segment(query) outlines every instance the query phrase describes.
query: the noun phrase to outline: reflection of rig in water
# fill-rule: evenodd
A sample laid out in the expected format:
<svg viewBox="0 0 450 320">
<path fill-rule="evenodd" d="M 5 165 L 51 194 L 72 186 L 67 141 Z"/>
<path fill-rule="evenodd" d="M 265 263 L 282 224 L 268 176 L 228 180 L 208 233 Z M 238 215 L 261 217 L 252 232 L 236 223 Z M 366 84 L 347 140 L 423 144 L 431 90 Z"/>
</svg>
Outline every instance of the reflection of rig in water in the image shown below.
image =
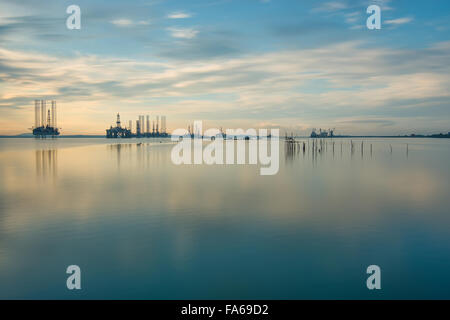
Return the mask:
<svg viewBox="0 0 450 320">
<path fill-rule="evenodd" d="M 152 152 L 152 148 L 168 145 L 168 143 L 160 144 L 162 143 L 148 142 L 128 143 L 122 142 L 124 143 L 119 143 L 107 145 L 107 149 L 111 154 L 112 156 L 116 156 L 117 166 L 119 168 L 123 165 L 141 169 L 154 169 L 156 164 L 158 164 L 170 162 L 170 152 Z"/>
<path fill-rule="evenodd" d="M 134 134 L 132 131 L 132 122 L 130 119 L 128 128 L 121 126 L 120 115 L 121 114 L 117 114 L 116 127 L 111 126 L 109 129 L 106 129 L 106 138 L 127 138 L 138 137 L 136 138 L 145 137 L 152 137 L 165 138 L 170 136 L 166 131 L 166 117 L 161 115 L 161 122 L 159 116 L 156 117 L 156 121 L 153 121 L 152 128 L 150 126 L 151 122 L 149 116 L 146 116 L 146 126 L 144 123 L 144 116 L 140 115 L 138 120 L 136 120 L 136 130 Z"/>
<path fill-rule="evenodd" d="M 32 129 L 33 135 L 37 137 L 44 138 L 47 136 L 51 136 L 54 137 L 60 135 L 59 129 L 57 128 L 56 111 L 56 101 L 51 101 L 51 109 L 47 110 L 46 105 L 46 100 L 35 100 L 35 124 Z"/>
<path fill-rule="evenodd" d="M 53 177 L 54 179 L 57 175 L 57 150 L 56 149 L 52 150 L 35 150 L 36 170 L 36 175 L 41 178 Z"/>
</svg>

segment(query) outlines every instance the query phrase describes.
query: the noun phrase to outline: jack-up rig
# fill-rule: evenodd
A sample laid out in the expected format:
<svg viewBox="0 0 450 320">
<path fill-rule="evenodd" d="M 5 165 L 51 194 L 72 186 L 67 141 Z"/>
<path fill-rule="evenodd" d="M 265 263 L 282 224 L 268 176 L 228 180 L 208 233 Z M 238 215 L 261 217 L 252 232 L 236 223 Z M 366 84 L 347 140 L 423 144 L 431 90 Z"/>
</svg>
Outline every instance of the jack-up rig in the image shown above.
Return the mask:
<svg viewBox="0 0 450 320">
<path fill-rule="evenodd" d="M 60 131 L 57 127 L 57 120 L 56 111 L 57 113 L 56 105 L 56 101 L 54 100 L 51 101 L 51 108 L 47 109 L 45 100 L 35 100 L 35 124 L 32 130 L 33 135 L 37 137 L 44 138 L 48 136 L 54 137 L 60 135 Z"/>
</svg>

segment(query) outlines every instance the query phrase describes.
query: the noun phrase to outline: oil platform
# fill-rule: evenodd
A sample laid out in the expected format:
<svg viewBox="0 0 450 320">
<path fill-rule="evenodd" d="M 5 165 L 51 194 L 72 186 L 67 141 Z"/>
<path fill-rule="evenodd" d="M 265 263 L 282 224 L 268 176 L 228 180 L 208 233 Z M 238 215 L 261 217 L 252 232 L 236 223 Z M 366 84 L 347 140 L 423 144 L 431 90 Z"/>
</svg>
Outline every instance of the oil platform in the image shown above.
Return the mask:
<svg viewBox="0 0 450 320">
<path fill-rule="evenodd" d="M 131 138 L 131 129 L 123 128 L 121 127 L 120 114 L 117 114 L 116 127 L 112 127 L 111 125 L 110 129 L 107 129 L 106 132 L 106 137 L 109 138 Z"/>
<path fill-rule="evenodd" d="M 35 100 L 35 124 L 32 129 L 33 135 L 40 138 L 44 138 L 48 136 L 54 137 L 60 135 L 59 129 L 57 128 L 57 124 L 56 101 L 52 100 L 51 103 L 51 109 L 47 109 L 45 100 Z"/>
<path fill-rule="evenodd" d="M 132 122 L 130 119 L 128 127 L 121 127 L 120 114 L 118 113 L 115 127 L 112 126 L 108 129 L 106 129 L 106 138 L 141 138 L 145 137 L 150 138 L 154 137 L 159 138 L 165 138 L 170 137 L 166 130 L 166 116 L 156 116 L 156 120 L 152 121 L 150 120 L 150 116 L 139 115 L 138 120 L 136 120 L 136 128 L 133 134 Z"/>
</svg>

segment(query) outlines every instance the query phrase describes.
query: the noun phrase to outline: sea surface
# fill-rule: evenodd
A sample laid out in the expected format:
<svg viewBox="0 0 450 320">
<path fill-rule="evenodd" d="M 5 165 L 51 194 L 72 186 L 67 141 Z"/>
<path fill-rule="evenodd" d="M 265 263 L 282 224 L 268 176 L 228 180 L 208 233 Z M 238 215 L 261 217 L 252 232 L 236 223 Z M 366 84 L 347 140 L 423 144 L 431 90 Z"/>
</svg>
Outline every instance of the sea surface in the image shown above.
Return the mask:
<svg viewBox="0 0 450 320">
<path fill-rule="evenodd" d="M 116 140 L 79 138 L 37 140 L 28 138 L 0 139 L 0 299 L 328 299 L 450 299 L 450 139 L 328 139 L 321 143 L 318 151 L 312 150 L 312 139 L 297 139 L 301 143 L 293 150 L 280 141 L 280 167 L 277 175 L 261 177 L 258 165 L 173 165 L 170 155 L 173 145 L 169 140 L 145 139 Z M 381 290 L 368 290 L 366 285 L 368 265 L 378 265 L 381 269 Z M 70 264 L 81 267 L 81 290 L 68 290 L 66 269 Z"/>
</svg>

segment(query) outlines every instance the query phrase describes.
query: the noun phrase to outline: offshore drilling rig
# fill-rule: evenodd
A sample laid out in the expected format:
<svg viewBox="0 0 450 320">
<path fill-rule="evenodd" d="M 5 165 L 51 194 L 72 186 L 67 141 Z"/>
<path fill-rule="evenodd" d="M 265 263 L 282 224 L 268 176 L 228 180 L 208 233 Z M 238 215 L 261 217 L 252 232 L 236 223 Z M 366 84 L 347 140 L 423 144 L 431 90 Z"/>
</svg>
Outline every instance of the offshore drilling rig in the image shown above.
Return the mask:
<svg viewBox="0 0 450 320">
<path fill-rule="evenodd" d="M 120 115 L 118 112 L 116 123 L 116 127 L 112 127 L 112 126 L 108 129 L 106 129 L 106 137 L 109 138 L 131 138 L 132 134 L 130 129 L 124 128 L 121 126 Z"/>
<path fill-rule="evenodd" d="M 56 101 L 52 100 L 51 103 L 51 108 L 47 109 L 45 100 L 35 100 L 35 124 L 32 129 L 33 135 L 37 137 L 44 138 L 50 136 L 54 137 L 60 135 L 59 129 L 57 127 L 57 122 L 56 111 L 57 113 L 56 105 Z"/>
<path fill-rule="evenodd" d="M 106 129 L 106 137 L 109 138 L 145 138 L 143 137 L 151 138 L 155 137 L 160 138 L 166 138 L 170 136 L 167 132 L 166 120 L 166 116 L 156 116 L 156 121 L 151 121 L 150 116 L 139 115 L 138 121 L 136 119 L 136 124 L 135 133 L 133 133 L 132 122 L 130 119 L 128 127 L 122 127 L 119 114 L 117 114 L 116 127 L 111 126 L 109 129 Z"/>
</svg>

